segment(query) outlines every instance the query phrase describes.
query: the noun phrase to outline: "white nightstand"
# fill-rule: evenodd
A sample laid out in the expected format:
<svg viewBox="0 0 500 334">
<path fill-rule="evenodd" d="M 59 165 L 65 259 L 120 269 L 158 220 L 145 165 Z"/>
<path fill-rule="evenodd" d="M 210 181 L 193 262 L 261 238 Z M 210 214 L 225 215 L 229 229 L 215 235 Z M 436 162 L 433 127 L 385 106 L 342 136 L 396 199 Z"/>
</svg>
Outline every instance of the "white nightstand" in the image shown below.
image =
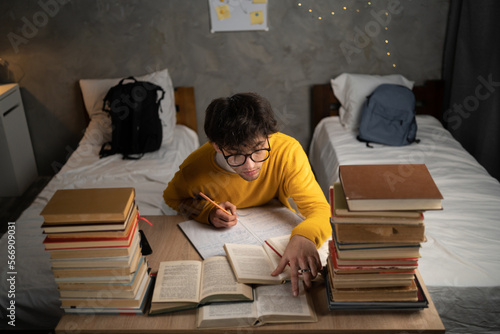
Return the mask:
<svg viewBox="0 0 500 334">
<path fill-rule="evenodd" d="M 38 176 L 35 159 L 22 101 L 18 84 L 6 84 L 0 86 L 0 196 L 4 197 L 21 196 L 26 189 Z"/>
</svg>

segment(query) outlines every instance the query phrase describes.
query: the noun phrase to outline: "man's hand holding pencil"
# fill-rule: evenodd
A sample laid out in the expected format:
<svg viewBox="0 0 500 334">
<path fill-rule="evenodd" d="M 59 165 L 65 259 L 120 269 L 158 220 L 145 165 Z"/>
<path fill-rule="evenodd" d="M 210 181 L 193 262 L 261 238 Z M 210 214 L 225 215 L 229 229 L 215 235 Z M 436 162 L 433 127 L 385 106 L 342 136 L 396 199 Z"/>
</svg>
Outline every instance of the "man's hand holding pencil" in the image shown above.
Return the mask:
<svg viewBox="0 0 500 334">
<path fill-rule="evenodd" d="M 216 203 L 210 198 L 206 195 L 200 191 L 199 195 L 209 202 L 215 206 L 210 212 L 209 217 L 209 221 L 214 227 L 221 228 L 230 227 L 236 225 L 237 221 L 236 206 L 229 202 Z"/>
</svg>

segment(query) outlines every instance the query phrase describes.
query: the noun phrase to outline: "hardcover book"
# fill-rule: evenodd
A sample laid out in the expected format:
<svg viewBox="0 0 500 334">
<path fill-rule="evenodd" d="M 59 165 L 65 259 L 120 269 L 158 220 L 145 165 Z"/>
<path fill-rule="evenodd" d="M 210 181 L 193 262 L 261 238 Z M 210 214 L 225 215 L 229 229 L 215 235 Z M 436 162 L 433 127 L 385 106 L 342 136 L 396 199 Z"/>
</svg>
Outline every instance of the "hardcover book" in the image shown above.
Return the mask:
<svg viewBox="0 0 500 334">
<path fill-rule="evenodd" d="M 329 196 L 331 208 L 331 214 L 333 222 L 338 223 L 368 223 L 372 224 L 379 223 L 416 224 L 420 224 L 424 218 L 423 212 L 419 211 L 349 211 L 347 204 L 345 194 L 340 182 L 336 182 L 329 188 Z"/>
<path fill-rule="evenodd" d="M 76 276 L 74 275 L 58 277 L 54 277 L 57 284 L 111 284 L 128 284 L 132 282 L 136 278 L 137 274 L 144 271 L 144 267 L 148 268 L 148 263 L 145 257 L 141 256 L 137 265 L 135 269 L 116 270 L 113 268 L 108 268 L 103 271 L 98 272 L 97 275 L 90 275 L 87 273 L 82 273 L 82 276 Z"/>
<path fill-rule="evenodd" d="M 101 304 L 105 304 L 107 299 L 135 299 L 143 281 L 145 279 L 150 275 L 146 270 L 141 270 L 141 272 L 136 275 L 131 283 L 127 284 L 115 284 L 111 282 L 108 284 L 94 284 L 98 286 L 102 286 L 100 290 L 96 288 L 91 287 L 91 284 L 68 284 L 69 288 L 61 289 L 59 285 L 59 288 L 60 297 L 69 299 L 90 298 L 94 299 L 99 298 L 104 302 Z"/>
<path fill-rule="evenodd" d="M 344 260 L 369 259 L 378 259 L 411 258 L 418 258 L 421 256 L 420 251 L 420 245 L 396 246 L 397 247 L 387 246 L 389 244 L 380 244 L 384 246 L 377 247 L 363 248 L 356 248 L 340 249 L 338 245 L 335 242 L 335 250 L 339 258 Z"/>
<path fill-rule="evenodd" d="M 332 288 L 357 288 L 380 287 L 409 286 L 414 277 L 415 270 L 396 272 L 390 270 L 386 271 L 364 272 L 356 270 L 351 272 L 347 272 L 339 273 L 334 270 L 332 260 L 328 259 L 327 270 L 329 270 L 329 277 Z"/>
<path fill-rule="evenodd" d="M 386 310 L 411 311 L 420 310 L 428 307 L 428 299 L 422 287 L 423 282 L 421 282 L 419 274 L 415 274 L 414 282 L 417 290 L 416 293 L 416 299 L 412 297 L 412 300 L 386 301 L 367 301 L 353 300 L 343 301 L 335 298 L 332 292 L 333 288 L 331 284 L 331 275 L 326 275 L 325 283 L 328 302 L 328 308 L 331 310 Z"/>
<path fill-rule="evenodd" d="M 62 278 L 82 278 L 86 277 L 93 278 L 113 276 L 123 276 L 130 275 L 136 272 L 141 263 L 146 260 L 138 249 L 133 256 L 130 265 L 123 267 L 95 267 L 87 268 L 89 267 L 63 268 L 52 268 L 53 273 L 55 279 Z"/>
<path fill-rule="evenodd" d="M 43 242 L 46 250 L 65 249 L 78 249 L 108 247 L 121 247 L 130 246 L 134 238 L 139 232 L 137 231 L 138 227 L 138 222 L 136 219 L 127 235 L 120 237 L 108 238 L 110 237 L 94 237 L 76 238 L 72 237 L 66 238 L 51 238 L 49 234 Z"/>
<path fill-rule="evenodd" d="M 147 299 L 152 284 L 150 275 L 146 273 L 143 277 L 138 277 L 141 281 L 137 290 L 133 296 L 129 298 L 125 298 L 122 296 L 108 296 L 109 298 L 104 299 L 101 297 L 95 298 L 88 296 L 80 298 L 64 297 L 60 299 L 62 308 L 89 308 L 94 307 L 98 309 L 103 308 L 113 309 L 118 308 L 132 308 L 143 309 Z M 95 313 L 99 313 L 96 309 Z M 102 296 L 102 290 L 100 295 Z"/>
<path fill-rule="evenodd" d="M 384 211 L 417 210 L 421 211 L 442 209 L 442 196 L 426 166 L 422 164 L 395 164 L 391 165 L 340 165 L 339 170 L 339 176 L 345 195 L 347 204 L 350 211 Z"/>
<path fill-rule="evenodd" d="M 417 244 L 425 241 L 425 225 L 422 221 L 420 224 L 389 224 L 377 223 L 373 224 L 365 223 L 360 224 L 348 223 L 332 223 L 332 228 L 336 238 L 339 243 L 400 243 Z"/>
<path fill-rule="evenodd" d="M 339 252 L 332 240 L 329 245 L 330 253 L 330 257 L 332 260 L 335 268 L 372 268 L 387 269 L 391 270 L 396 269 L 403 269 L 407 270 L 412 269 L 416 269 L 418 265 L 418 258 L 409 258 L 399 257 L 396 255 L 378 258 L 375 258 L 371 256 L 366 257 L 348 256 L 339 257 Z"/>
<path fill-rule="evenodd" d="M 135 238 L 134 242 L 130 245 L 130 254 L 121 256 L 112 256 L 106 255 L 98 257 L 86 257 L 86 254 L 82 254 L 82 257 L 66 258 L 61 258 L 57 259 L 51 258 L 50 261 L 52 269 L 75 268 L 107 268 L 126 267 L 131 265 L 137 253 L 141 253 L 141 249 L 139 239 Z"/>
<path fill-rule="evenodd" d="M 127 217 L 123 222 L 105 223 L 78 224 L 60 225 L 48 225 L 44 223 L 42 225 L 43 232 L 51 238 L 68 238 L 72 237 L 76 238 L 85 237 L 116 237 L 125 236 L 128 232 L 131 226 L 138 218 L 138 207 L 134 203 Z"/>
<path fill-rule="evenodd" d="M 344 302 L 348 301 L 353 302 L 355 301 L 360 302 L 372 302 L 379 301 L 377 302 L 398 301 L 407 301 L 414 302 L 418 301 L 418 290 L 415 282 L 413 279 L 410 286 L 381 287 L 367 288 L 332 288 L 331 293 L 333 300 L 340 302 Z"/>
<path fill-rule="evenodd" d="M 134 188 L 91 188 L 87 189 L 61 189 L 57 190 L 42 211 L 41 214 L 44 218 L 44 226 L 53 225 L 87 224 L 98 223 L 116 223 L 125 221 L 133 204 L 135 197 L 135 192 Z"/>
<path fill-rule="evenodd" d="M 136 234 L 133 238 L 131 243 L 129 246 L 109 247 L 78 248 L 66 249 L 62 249 L 46 250 L 50 255 L 50 259 L 62 259 L 85 258 L 97 258 L 104 257 L 125 256 L 129 256 L 134 249 L 134 245 L 140 243 L 140 234 Z"/>
<path fill-rule="evenodd" d="M 147 265 L 141 265 L 136 272 L 130 282 L 117 282 L 111 281 L 104 283 L 84 282 L 86 283 L 69 283 L 63 282 L 57 284 L 61 297 L 91 297 L 96 298 L 105 291 L 110 292 L 111 295 L 116 296 L 122 296 L 122 294 L 129 294 L 133 291 L 137 290 L 141 281 L 141 278 L 145 275 L 149 275 Z"/>
</svg>

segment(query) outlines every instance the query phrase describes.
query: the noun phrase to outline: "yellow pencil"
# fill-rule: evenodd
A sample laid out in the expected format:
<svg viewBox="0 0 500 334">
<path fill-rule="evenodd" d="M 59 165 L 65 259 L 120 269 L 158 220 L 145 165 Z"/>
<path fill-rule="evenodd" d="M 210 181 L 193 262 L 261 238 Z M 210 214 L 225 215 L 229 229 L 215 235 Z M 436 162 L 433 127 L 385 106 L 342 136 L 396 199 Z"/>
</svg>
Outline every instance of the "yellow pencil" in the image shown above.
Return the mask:
<svg viewBox="0 0 500 334">
<path fill-rule="evenodd" d="M 218 208 L 225 212 L 226 214 L 231 215 L 233 214 L 229 212 L 223 208 L 218 204 L 215 202 L 202 192 L 199 192 L 200 195 L 205 199 L 210 202 Z"/>
</svg>

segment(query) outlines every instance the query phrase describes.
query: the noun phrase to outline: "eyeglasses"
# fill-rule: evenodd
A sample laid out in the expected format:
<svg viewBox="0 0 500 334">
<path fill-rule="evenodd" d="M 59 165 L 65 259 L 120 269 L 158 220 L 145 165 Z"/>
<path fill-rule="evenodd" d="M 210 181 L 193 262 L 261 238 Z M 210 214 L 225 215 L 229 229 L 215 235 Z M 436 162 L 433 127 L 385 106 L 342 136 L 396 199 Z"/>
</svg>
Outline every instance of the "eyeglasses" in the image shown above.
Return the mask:
<svg viewBox="0 0 500 334">
<path fill-rule="evenodd" d="M 260 149 L 253 152 L 249 154 L 243 154 L 225 155 L 222 149 L 219 147 L 225 159 L 229 166 L 234 167 L 242 166 L 246 163 L 248 156 L 254 162 L 258 163 L 266 160 L 269 158 L 271 149 L 270 144 L 267 137 L 268 148 Z"/>
</svg>

